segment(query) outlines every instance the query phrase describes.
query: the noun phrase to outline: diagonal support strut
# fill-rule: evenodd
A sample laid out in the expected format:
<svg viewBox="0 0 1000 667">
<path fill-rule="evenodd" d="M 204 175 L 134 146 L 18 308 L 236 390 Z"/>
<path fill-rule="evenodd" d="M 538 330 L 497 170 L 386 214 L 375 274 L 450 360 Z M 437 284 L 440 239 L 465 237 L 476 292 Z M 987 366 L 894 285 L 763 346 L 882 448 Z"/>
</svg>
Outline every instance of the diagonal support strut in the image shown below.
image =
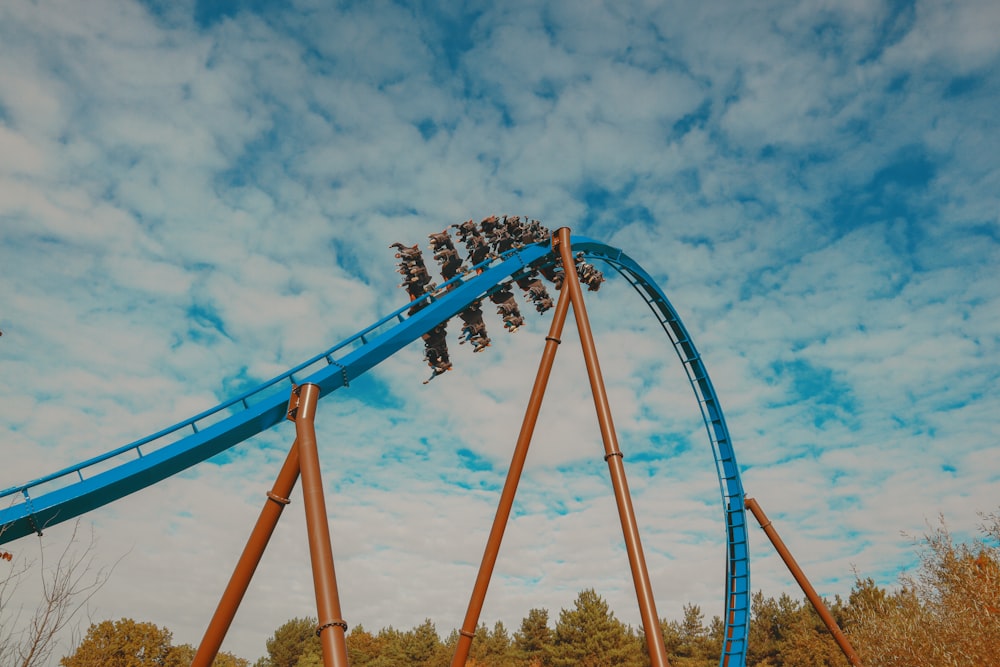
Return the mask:
<svg viewBox="0 0 1000 667">
<path fill-rule="evenodd" d="M 342 620 L 314 426 L 315 411 L 319 395 L 319 385 L 305 384 L 293 388 L 287 416 L 296 423 L 296 437 L 245 547 L 193 660 L 192 667 L 210 667 L 219 650 L 284 508 L 300 475 L 303 482 L 303 494 L 319 623 L 317 634 L 320 638 L 323 652 L 324 667 L 348 667 L 345 635 L 348 625 Z"/>
<path fill-rule="evenodd" d="M 562 260 L 564 276 L 553 319 L 515 449 L 465 618 L 450 667 L 463 667 L 466 663 L 497 557 L 540 408 L 568 310 L 572 303 L 605 449 L 605 460 L 608 464 L 614 490 L 652 667 L 669 667 L 637 526 L 625 475 L 621 452 L 618 445 L 607 397 L 572 252 L 569 228 L 563 227 L 552 238 Z"/>
</svg>

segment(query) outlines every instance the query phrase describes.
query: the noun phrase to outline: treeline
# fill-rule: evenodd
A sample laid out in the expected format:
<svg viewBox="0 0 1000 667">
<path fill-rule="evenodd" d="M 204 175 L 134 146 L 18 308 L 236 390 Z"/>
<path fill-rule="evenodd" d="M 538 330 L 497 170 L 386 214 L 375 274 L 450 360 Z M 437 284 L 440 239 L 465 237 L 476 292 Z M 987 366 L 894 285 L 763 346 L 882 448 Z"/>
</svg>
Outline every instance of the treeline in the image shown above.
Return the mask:
<svg viewBox="0 0 1000 667">
<path fill-rule="evenodd" d="M 91 624 L 86 635 L 72 654 L 62 658 L 59 663 L 64 667 L 190 667 L 196 652 L 195 648 L 188 644 L 172 645 L 172 631 L 148 622 L 139 622 L 126 618 L 115 621 L 108 620 Z M 213 667 L 249 667 L 250 661 L 221 651 L 213 663 Z"/>
<path fill-rule="evenodd" d="M 643 631 L 629 626 L 617 619 L 605 600 L 591 588 L 580 592 L 571 609 L 563 609 L 552 627 L 547 609 L 532 609 L 522 620 L 518 629 L 512 632 L 500 621 L 491 628 L 482 623 L 476 630 L 467 667 L 642 667 L 650 665 Z M 783 595 L 777 599 L 764 597 L 759 591 L 754 597 L 748 665 L 772 666 L 848 665 L 810 605 Z M 348 657 L 352 667 L 449 667 L 459 636 L 455 630 L 442 640 L 431 619 L 404 632 L 390 627 L 373 633 L 358 625 L 347 634 Z M 684 605 L 682 620 L 661 620 L 660 627 L 672 667 L 716 667 L 719 663 L 724 627 L 718 615 L 707 622 L 699 605 Z M 321 647 L 315 634 L 316 620 L 310 617 L 293 619 L 280 626 L 266 643 L 268 654 L 257 661 L 254 667 L 322 667 Z M 832 607 L 834 614 L 846 620 L 848 607 L 838 599 Z"/>
<path fill-rule="evenodd" d="M 846 601 L 838 596 L 826 604 L 867 667 L 983 667 L 1000 664 L 1000 526 L 998 515 L 983 516 L 982 537 L 967 544 L 954 544 L 943 521 L 924 536 L 918 571 L 902 576 L 895 592 L 879 587 L 869 578 L 858 578 Z M 553 624 L 546 609 L 531 609 L 513 633 L 501 622 L 477 628 L 467 667 L 642 667 L 650 664 L 642 631 L 620 622 L 597 591 L 587 589 L 579 593 L 571 609 L 562 609 Z M 774 598 L 753 594 L 747 658 L 748 667 L 841 667 L 849 664 L 808 601 L 784 595 Z M 93 625 L 75 652 L 60 661 L 64 667 L 132 667 L 189 665 L 193 652 L 190 646 L 171 648 L 169 631 L 125 619 Z M 442 639 L 430 618 L 408 630 L 385 628 L 373 633 L 358 625 L 346 635 L 351 667 L 449 667 L 459 635 L 455 630 Z M 707 621 L 698 605 L 684 605 L 680 620 L 661 620 L 660 627 L 672 667 L 714 667 L 719 664 L 724 628 L 718 615 Z M 266 642 L 267 654 L 253 663 L 253 667 L 323 667 L 315 617 L 287 620 Z M 227 654 L 218 659 L 215 667 L 250 667 L 249 661 Z M 139 636 L 160 638 L 148 645 L 137 641 Z"/>
<path fill-rule="evenodd" d="M 562 609 L 552 628 L 547 609 L 531 609 L 513 633 L 499 621 L 491 628 L 482 623 L 477 629 L 467 665 L 471 667 L 642 667 L 650 664 L 643 632 L 618 620 L 604 599 L 592 589 L 581 591 L 570 609 Z M 754 594 L 748 665 L 848 665 L 810 605 L 785 595 L 776 599 Z M 373 633 L 359 626 L 347 634 L 347 653 L 352 667 L 448 667 L 459 639 L 454 629 L 444 640 L 440 636 L 429 618 L 416 627 L 403 631 L 389 627 Z M 723 633 L 723 621 L 716 615 L 707 624 L 699 605 L 687 604 L 679 621 L 661 620 L 660 629 L 672 667 L 714 667 L 719 664 Z M 282 625 L 267 642 L 267 655 L 257 661 L 255 667 L 322 667 L 322 656 L 314 618 L 295 618 Z M 838 600 L 832 605 L 833 613 L 846 621 L 849 606 Z"/>
</svg>

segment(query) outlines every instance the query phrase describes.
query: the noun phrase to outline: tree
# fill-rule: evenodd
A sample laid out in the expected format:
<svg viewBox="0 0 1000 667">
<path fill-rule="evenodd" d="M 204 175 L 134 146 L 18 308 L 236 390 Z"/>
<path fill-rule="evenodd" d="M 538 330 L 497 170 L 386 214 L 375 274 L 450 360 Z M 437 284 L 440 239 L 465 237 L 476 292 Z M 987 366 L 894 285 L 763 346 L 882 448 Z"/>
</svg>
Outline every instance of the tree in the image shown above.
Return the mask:
<svg viewBox="0 0 1000 667">
<path fill-rule="evenodd" d="M 172 633 L 165 627 L 160 627 L 148 622 L 138 622 L 127 617 L 115 621 L 107 620 L 91 625 L 84 638 L 71 655 L 63 657 L 59 663 L 64 667 L 189 667 L 196 653 L 195 648 L 188 644 L 176 646 L 171 645 Z M 249 662 L 230 653 L 221 652 L 212 663 L 212 667 L 249 667 Z"/>
<path fill-rule="evenodd" d="M 513 662 L 512 647 L 512 641 L 505 627 L 502 622 L 497 621 L 491 632 L 483 622 L 478 626 L 471 646 L 470 657 L 470 663 L 480 667 L 505 667 Z"/>
<path fill-rule="evenodd" d="M 371 667 L 394 667 L 397 665 L 404 665 L 406 658 L 403 645 L 403 640 L 404 634 L 391 626 L 380 630 L 376 638 L 377 643 L 380 649 L 378 655 L 369 663 Z"/>
<path fill-rule="evenodd" d="M 561 610 L 559 620 L 556 625 L 549 653 L 552 667 L 604 667 L 639 666 L 643 664 L 643 656 L 639 640 L 629 628 L 615 618 L 608 605 L 593 589 L 586 589 L 579 594 L 572 610 Z"/>
<path fill-rule="evenodd" d="M 400 664 L 412 665 L 414 667 L 434 667 L 442 662 L 442 643 L 433 623 L 428 617 L 422 624 L 403 634 L 401 638 L 401 645 L 405 662 Z"/>
<path fill-rule="evenodd" d="M 682 641 L 681 637 L 680 622 L 664 619 L 660 619 L 660 630 L 668 656 L 676 655 Z"/>
<path fill-rule="evenodd" d="M 806 597 L 797 601 L 784 592 L 777 599 L 764 597 L 759 590 L 751 596 L 752 611 L 747 654 L 747 664 L 756 667 L 838 667 L 847 666 L 848 662 L 825 625 Z M 840 627 L 844 627 L 846 607 L 838 596 L 832 605 L 826 605 Z"/>
<path fill-rule="evenodd" d="M 956 667 L 976 667 L 996 663 L 996 656 L 1000 654 L 1000 515 L 981 515 L 981 537 L 968 544 L 955 544 L 942 516 L 937 527 L 929 527 L 920 543 L 920 564 L 916 574 L 900 576 L 901 589 L 893 595 L 874 589 L 869 580 L 857 580 L 851 599 L 851 607 L 847 613 L 850 636 L 866 665 L 873 667 L 948 665 Z"/>
<path fill-rule="evenodd" d="M 515 634 L 513 639 L 514 651 L 522 663 L 534 667 L 546 667 L 550 664 L 549 653 L 552 641 L 552 631 L 548 625 L 548 611 L 544 609 L 532 608 L 522 620 L 520 628 Z"/>
<path fill-rule="evenodd" d="M 382 652 L 382 647 L 378 638 L 365 630 L 363 626 L 359 625 L 352 628 L 346 637 L 346 641 L 349 663 L 354 667 L 364 667 L 372 662 Z"/>
<path fill-rule="evenodd" d="M 20 560 L 8 552 L 3 552 L 3 560 L 10 563 L 10 570 L 0 575 L 0 665 L 15 667 L 36 667 L 47 664 L 57 645 L 58 637 L 73 621 L 79 612 L 106 582 L 114 569 L 114 564 L 108 567 L 96 567 L 93 560 L 94 540 L 93 533 L 83 546 L 78 540 L 79 520 L 74 525 L 69 542 L 53 563 L 47 563 L 43 544 L 40 538 L 38 561 Z M 38 573 L 40 582 L 39 601 L 29 618 L 22 617 L 21 608 L 11 609 L 14 594 L 33 573 Z"/>
<path fill-rule="evenodd" d="M 761 667 L 780 667 L 785 664 L 781 656 L 782 644 L 792 632 L 801 605 L 786 593 L 782 593 L 777 600 L 773 598 L 765 598 L 761 590 L 751 595 L 751 620 L 748 639 L 747 664 Z"/>
<path fill-rule="evenodd" d="M 164 667 L 190 667 L 196 653 L 195 647 L 189 644 L 184 644 L 176 646 L 172 646 L 167 656 Z M 212 663 L 212 667 L 249 667 L 250 664 L 248 660 L 238 657 L 231 653 L 227 652 L 219 652 Z"/>
<path fill-rule="evenodd" d="M 85 637 L 73 654 L 62 658 L 59 663 L 64 667 L 159 667 L 166 664 L 171 650 L 171 641 L 172 633 L 168 630 L 147 622 L 137 622 L 128 618 L 123 618 L 116 621 L 107 620 L 90 626 Z"/>
<path fill-rule="evenodd" d="M 688 603 L 683 606 L 683 618 L 679 627 L 680 642 L 677 648 L 677 655 L 681 657 L 695 658 L 700 659 L 707 656 L 711 649 L 708 645 L 708 639 L 707 630 L 704 625 L 704 615 L 699 605 Z"/>
<path fill-rule="evenodd" d="M 315 618 L 307 617 L 290 619 L 276 629 L 272 636 L 265 643 L 268 655 L 257 662 L 257 667 L 297 667 L 299 660 L 304 654 L 311 653 L 322 655 L 320 641 L 316 634 L 317 622 Z"/>
<path fill-rule="evenodd" d="M 720 616 L 714 615 L 707 630 L 707 639 L 710 657 L 717 664 L 721 656 L 725 634 L 725 624 Z"/>
</svg>

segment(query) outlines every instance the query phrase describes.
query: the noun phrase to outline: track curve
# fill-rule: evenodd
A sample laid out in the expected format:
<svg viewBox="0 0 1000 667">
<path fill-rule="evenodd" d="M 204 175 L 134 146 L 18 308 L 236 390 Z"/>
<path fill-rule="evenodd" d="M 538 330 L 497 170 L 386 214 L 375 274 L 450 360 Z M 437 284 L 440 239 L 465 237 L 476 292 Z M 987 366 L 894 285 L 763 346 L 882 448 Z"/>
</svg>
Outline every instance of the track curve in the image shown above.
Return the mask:
<svg viewBox="0 0 1000 667">
<path fill-rule="evenodd" d="M 530 268 L 553 263 L 558 259 L 547 242 L 517 249 L 480 265 L 481 273 L 470 272 L 444 284 L 435 293 L 424 296 L 429 305 L 410 315 L 411 302 L 311 359 L 249 391 L 164 430 L 75 465 L 0 492 L 0 503 L 9 505 L 0 510 L 0 545 L 93 510 L 158 482 L 230 448 L 284 420 L 291 385 L 308 382 L 319 386 L 321 398 L 349 383 L 504 282 Z M 699 404 L 713 453 L 720 485 L 727 536 L 725 638 L 720 665 L 734 667 L 744 666 L 749 619 L 749 561 L 743 488 L 728 428 L 717 396 L 703 362 L 679 316 L 659 286 L 640 265 L 620 250 L 591 239 L 576 236 L 571 243 L 574 251 L 612 266 L 640 295 L 660 322 L 685 370 Z"/>
</svg>

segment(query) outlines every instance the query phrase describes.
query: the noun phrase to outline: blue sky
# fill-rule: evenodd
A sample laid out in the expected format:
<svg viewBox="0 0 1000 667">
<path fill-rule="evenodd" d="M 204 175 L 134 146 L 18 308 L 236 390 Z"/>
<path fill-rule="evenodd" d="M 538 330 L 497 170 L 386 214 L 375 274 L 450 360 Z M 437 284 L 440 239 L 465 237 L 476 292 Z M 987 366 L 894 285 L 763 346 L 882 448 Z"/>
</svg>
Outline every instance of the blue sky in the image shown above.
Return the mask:
<svg viewBox="0 0 1000 667">
<path fill-rule="evenodd" d="M 0 418 L 4 436 L 0 486 L 10 486 L 139 438 L 188 417 L 327 348 L 404 303 L 389 243 L 420 243 L 450 224 L 495 213 L 523 214 L 619 246 L 654 275 L 678 309 L 706 361 L 725 409 L 748 493 L 758 498 L 821 593 L 848 593 L 855 570 L 886 585 L 915 560 L 909 538 L 942 513 L 959 535 L 974 535 L 978 511 L 994 511 L 1000 494 L 996 392 L 1000 333 L 1000 139 L 994 114 L 1000 100 L 1000 5 L 986 2 L 558 3 L 405 3 L 96 1 L 80 6 L 10 0 L 0 7 Z M 411 627 L 431 616 L 443 634 L 461 622 L 549 322 L 543 315 L 512 336 L 492 325 L 493 347 L 476 357 L 455 345 L 456 370 L 425 387 L 420 346 L 409 346 L 348 391 L 321 402 L 319 424 L 337 566 L 347 620 L 353 625 Z M 690 390 L 661 330 L 625 283 L 613 280 L 588 300 L 661 615 L 676 618 L 687 601 L 721 613 L 722 528 L 712 459 Z M 90 611 L 94 618 L 129 616 L 171 627 L 178 641 L 197 643 L 292 436 L 280 428 L 153 488 L 89 515 L 106 562 L 128 553 Z M 563 345 L 483 618 L 515 627 L 531 607 L 567 608 L 581 588 L 594 586 L 628 623 L 639 622 L 577 344 Z M 225 647 L 253 660 L 276 625 L 314 610 L 301 513 L 291 506 Z M 753 530 L 753 587 L 775 596 L 794 586 L 759 531 Z M 45 535 L 55 545 L 69 533 L 60 526 Z"/>
</svg>

